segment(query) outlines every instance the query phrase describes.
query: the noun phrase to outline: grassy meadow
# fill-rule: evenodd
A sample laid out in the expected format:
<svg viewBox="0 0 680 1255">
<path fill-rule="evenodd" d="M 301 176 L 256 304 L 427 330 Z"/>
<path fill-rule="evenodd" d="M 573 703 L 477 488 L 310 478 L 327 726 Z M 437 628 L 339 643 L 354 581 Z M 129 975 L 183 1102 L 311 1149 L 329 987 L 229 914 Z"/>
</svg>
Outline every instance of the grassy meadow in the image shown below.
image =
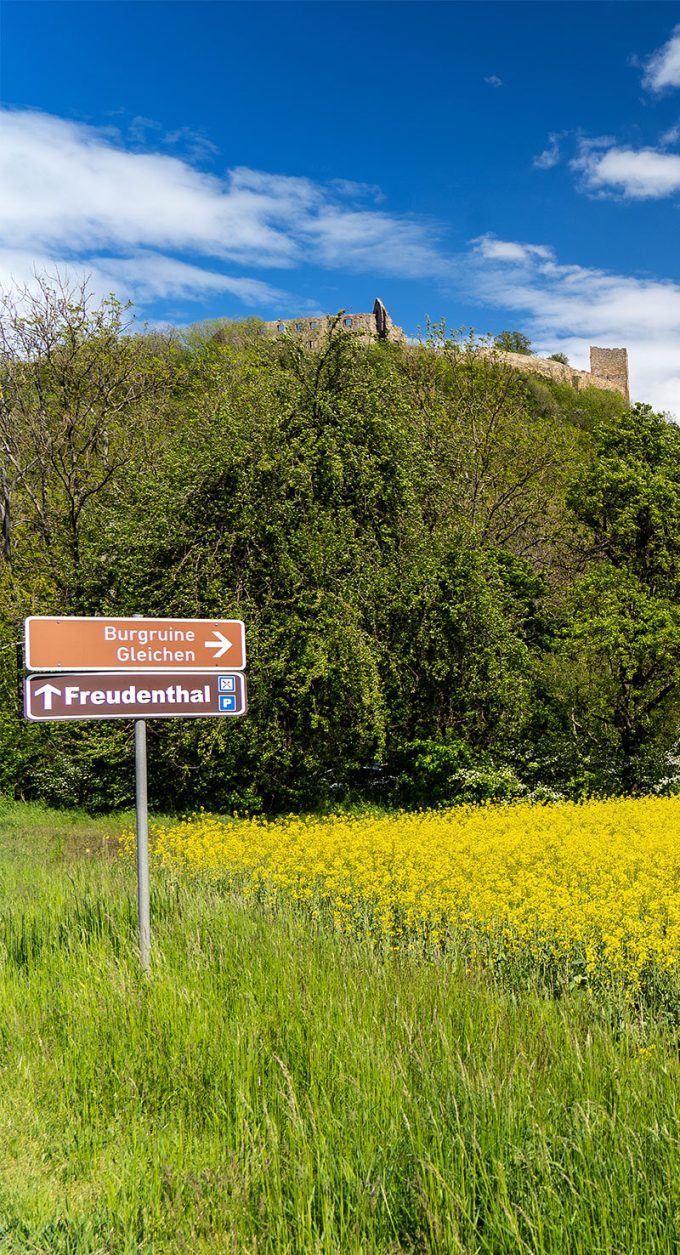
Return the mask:
<svg viewBox="0 0 680 1255">
<path fill-rule="evenodd" d="M 680 1244 L 680 1156 L 677 953 L 670 948 L 676 908 L 679 804 L 642 801 L 571 808 L 484 808 L 447 817 L 379 817 L 270 824 L 220 822 L 206 815 L 181 826 L 158 823 L 152 873 L 153 966 L 146 980 L 137 969 L 135 866 L 118 848 L 131 816 L 103 820 L 7 803 L 0 813 L 0 1251 L 14 1255 L 163 1255 L 167 1252 L 357 1253 L 436 1252 L 466 1255 L 675 1252 Z M 587 859 L 588 821 L 594 841 Z"/>
</svg>

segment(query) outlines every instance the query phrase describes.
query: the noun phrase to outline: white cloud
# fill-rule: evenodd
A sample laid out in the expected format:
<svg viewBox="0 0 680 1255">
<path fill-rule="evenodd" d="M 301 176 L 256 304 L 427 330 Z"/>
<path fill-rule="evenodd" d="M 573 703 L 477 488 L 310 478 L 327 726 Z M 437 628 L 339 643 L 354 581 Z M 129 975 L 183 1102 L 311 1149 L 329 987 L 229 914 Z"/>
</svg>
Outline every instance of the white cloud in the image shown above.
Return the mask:
<svg viewBox="0 0 680 1255">
<path fill-rule="evenodd" d="M 520 262 L 528 260 L 534 257 L 548 259 L 553 256 L 552 250 L 549 246 L 526 244 L 501 240 L 490 234 L 486 234 L 470 241 L 477 247 L 478 253 L 486 259 L 511 262 Z"/>
<path fill-rule="evenodd" d="M 676 25 L 667 43 L 653 53 L 647 61 L 645 67 L 645 74 L 643 78 L 643 86 L 652 91 L 657 93 L 669 88 L 680 87 L 680 25 Z"/>
<path fill-rule="evenodd" d="M 624 276 L 586 267 L 558 263 L 544 246 L 495 240 L 496 246 L 507 245 L 491 254 L 481 241 L 476 241 L 468 279 L 470 291 L 490 305 L 516 313 L 520 325 L 541 353 L 565 352 L 575 367 L 589 370 L 589 346 L 628 347 L 632 396 L 680 417 L 680 284 L 653 279 Z"/>
<path fill-rule="evenodd" d="M 368 199 L 376 203 L 382 203 L 386 198 L 379 185 L 340 178 L 331 179 L 329 186 L 334 189 L 341 195 L 360 200 Z"/>
<path fill-rule="evenodd" d="M 572 168 L 582 172 L 586 190 L 599 194 L 616 194 L 633 199 L 658 199 L 671 195 L 680 190 L 680 155 L 662 152 L 654 148 L 636 149 L 624 147 L 612 147 L 604 151 L 588 145 L 572 163 Z"/>
<path fill-rule="evenodd" d="M 40 112 L 3 109 L 0 133 L 0 237 L 17 265 L 26 256 L 125 280 L 136 299 L 226 290 L 245 302 L 279 300 L 281 291 L 254 279 L 222 273 L 221 266 L 287 269 L 304 263 L 421 277 L 437 275 L 446 264 L 438 250 L 433 229 L 408 217 L 356 206 L 356 196 L 377 192 L 362 185 L 339 182 L 327 187 L 306 179 L 236 167 L 221 178 L 196 169 L 189 160 L 168 153 L 125 149 L 115 131 L 95 128 Z M 139 117 L 132 122 L 137 139 L 158 130 L 152 120 Z M 157 139 L 159 143 L 203 140 L 188 132 Z"/>
<path fill-rule="evenodd" d="M 174 131 L 167 133 L 162 140 L 164 146 L 183 149 L 186 157 L 189 161 L 198 163 L 211 161 L 218 155 L 219 151 L 218 147 L 202 133 L 189 127 L 182 127 Z"/>
<path fill-rule="evenodd" d="M 676 144 L 680 138 L 680 120 L 666 130 L 660 137 L 659 142 L 662 146 Z"/>
<path fill-rule="evenodd" d="M 211 292 L 232 294 L 243 303 L 252 307 L 272 304 L 287 299 L 286 293 L 258 279 L 228 275 L 192 265 L 177 259 L 150 253 L 140 253 L 132 257 L 125 258 L 93 257 L 90 262 L 99 287 L 104 285 L 107 291 L 126 294 L 135 291 L 137 300 L 144 302 L 164 298 L 198 299 Z"/>
<path fill-rule="evenodd" d="M 493 74 L 484 78 L 484 82 L 491 86 L 495 88 L 500 88 L 503 84 L 503 80 L 498 76 Z"/>
<path fill-rule="evenodd" d="M 123 300 L 132 299 L 141 305 L 160 299 L 198 300 L 211 293 L 231 294 L 244 305 L 260 308 L 290 302 L 288 293 L 252 277 L 234 276 L 192 265 L 181 260 L 150 252 L 140 252 L 130 257 L 92 256 L 85 261 L 60 261 L 45 253 L 0 248 L 0 289 L 31 286 L 37 273 L 51 275 L 57 271 L 67 279 L 77 281 L 85 275 L 88 281 L 88 289 L 98 301 L 113 293 Z"/>
<path fill-rule="evenodd" d="M 40 114 L 5 111 L 0 136 L 0 179 L 4 190 L 0 213 L 0 230 L 6 243 L 15 247 L 33 246 L 38 241 L 47 247 L 78 251 L 105 246 L 118 249 L 143 246 L 158 248 L 194 249 L 219 258 L 254 258 L 268 265 L 288 265 L 295 246 L 285 232 L 269 221 L 258 196 L 235 177 L 226 184 L 172 156 L 126 151 L 92 128 Z M 284 217 L 288 206 L 281 196 L 280 212 Z"/>
<path fill-rule="evenodd" d="M 131 120 L 127 129 L 127 138 L 134 143 L 146 143 L 149 130 L 157 132 L 162 130 L 160 122 L 142 115 L 135 115 Z"/>
<path fill-rule="evenodd" d="M 302 226 L 302 232 L 311 246 L 315 257 L 324 267 L 371 271 L 375 270 L 411 278 L 430 277 L 443 274 L 448 264 L 445 258 L 438 253 L 429 232 L 425 226 L 375 211 L 353 211 L 326 204 Z"/>
<path fill-rule="evenodd" d="M 548 147 L 535 157 L 532 164 L 535 168 L 542 169 L 550 169 L 559 164 L 561 157 L 560 142 L 563 137 L 561 134 L 551 133 L 548 137 L 549 143 Z"/>
</svg>

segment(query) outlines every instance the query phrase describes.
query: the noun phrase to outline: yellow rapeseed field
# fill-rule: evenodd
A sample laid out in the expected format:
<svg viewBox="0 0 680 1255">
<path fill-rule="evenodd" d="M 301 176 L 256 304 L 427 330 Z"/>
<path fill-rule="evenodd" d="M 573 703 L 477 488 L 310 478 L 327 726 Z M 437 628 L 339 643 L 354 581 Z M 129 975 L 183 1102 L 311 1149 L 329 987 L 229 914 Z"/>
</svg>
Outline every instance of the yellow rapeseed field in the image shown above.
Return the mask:
<svg viewBox="0 0 680 1255">
<path fill-rule="evenodd" d="M 489 805 L 383 816 L 224 820 L 202 813 L 177 824 L 156 827 L 152 833 L 155 858 L 163 866 L 187 874 L 208 874 L 259 898 L 282 894 L 346 932 L 368 932 L 395 944 L 425 944 L 436 948 L 463 941 L 466 946 L 567 965 L 587 982 L 620 982 L 633 991 L 651 966 L 680 974 L 680 798 L 643 798 L 537 805 Z"/>
</svg>

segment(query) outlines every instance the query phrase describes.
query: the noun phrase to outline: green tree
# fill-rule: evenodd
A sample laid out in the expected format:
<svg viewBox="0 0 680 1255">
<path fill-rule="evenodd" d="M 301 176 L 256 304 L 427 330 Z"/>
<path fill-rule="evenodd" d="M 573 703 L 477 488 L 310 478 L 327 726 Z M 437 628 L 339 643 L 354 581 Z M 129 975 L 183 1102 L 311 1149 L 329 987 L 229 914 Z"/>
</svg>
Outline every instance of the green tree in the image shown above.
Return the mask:
<svg viewBox="0 0 680 1255">
<path fill-rule="evenodd" d="M 587 470 L 577 478 L 568 495 L 568 501 L 578 520 L 589 530 L 592 558 L 605 557 L 614 567 L 632 572 L 652 593 L 675 594 L 680 590 L 680 434 L 677 426 L 645 405 L 638 405 L 619 416 L 604 420 L 593 432 L 593 458 Z"/>
<path fill-rule="evenodd" d="M 532 355 L 532 350 L 531 343 L 528 337 L 522 332 L 515 330 L 505 330 L 497 335 L 494 340 L 494 347 L 499 351 L 515 353 L 525 355 Z"/>
<path fill-rule="evenodd" d="M 589 568 L 563 597 L 561 646 L 550 662 L 575 739 L 581 741 L 581 756 L 599 764 L 604 775 L 624 788 L 641 788 L 664 772 L 664 765 L 678 741 L 680 708 L 680 609 L 680 434 L 676 427 L 646 405 L 606 417 L 594 428 L 591 463 L 576 477 L 567 498 L 583 531 Z"/>
<path fill-rule="evenodd" d="M 84 283 L 77 287 L 42 276 L 29 287 L 0 295 L 0 505 L 3 561 L 6 575 L 15 586 L 37 567 L 46 582 L 42 597 L 51 583 L 58 608 L 64 612 L 82 609 L 90 574 L 85 535 L 97 500 L 120 480 L 132 456 L 133 445 L 144 440 L 140 425 L 144 407 L 167 391 L 167 371 L 158 356 L 158 338 L 147 346 L 143 337 L 129 335 L 125 309 L 113 296 L 95 307 Z"/>
<path fill-rule="evenodd" d="M 534 383 L 505 362 L 478 352 L 474 339 L 439 337 L 434 344 L 415 349 L 401 359 L 409 407 L 417 424 L 418 439 L 427 456 L 427 480 L 423 485 L 430 526 L 455 527 L 464 519 L 470 526 L 470 534 L 481 547 L 508 548 L 518 556 L 532 559 L 542 569 L 559 559 L 569 527 L 564 501 L 567 482 L 581 460 L 578 435 L 573 424 L 559 422 L 559 404 L 544 411 L 536 400 Z"/>
<path fill-rule="evenodd" d="M 552 654 L 548 667 L 554 692 L 558 696 L 582 769 L 586 769 L 594 786 L 632 790 L 646 789 L 668 772 L 668 758 L 677 744 L 680 714 L 680 608 L 675 601 L 652 594 L 634 574 L 606 563 L 581 578 L 568 597 L 559 648 Z"/>
</svg>

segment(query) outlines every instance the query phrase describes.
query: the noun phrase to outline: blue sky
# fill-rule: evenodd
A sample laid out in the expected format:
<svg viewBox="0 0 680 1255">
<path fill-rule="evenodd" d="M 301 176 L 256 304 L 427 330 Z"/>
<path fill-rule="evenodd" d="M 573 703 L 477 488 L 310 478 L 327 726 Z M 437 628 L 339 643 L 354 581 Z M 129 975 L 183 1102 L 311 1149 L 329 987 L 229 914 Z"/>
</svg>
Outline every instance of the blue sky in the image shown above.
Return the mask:
<svg viewBox="0 0 680 1255">
<path fill-rule="evenodd" d="M 140 316 L 155 322 L 370 309 L 377 294 L 410 335 L 429 318 L 492 333 L 508 327 L 524 329 L 540 352 L 565 351 L 576 366 L 586 367 L 588 344 L 629 346 L 633 395 L 680 415 L 680 3 L 473 3 L 310 0 L 248 3 L 116 0 L 2 0 L 1 16 L 0 283 L 28 281 L 34 268 L 87 270 L 94 291 L 132 297 Z"/>
</svg>

